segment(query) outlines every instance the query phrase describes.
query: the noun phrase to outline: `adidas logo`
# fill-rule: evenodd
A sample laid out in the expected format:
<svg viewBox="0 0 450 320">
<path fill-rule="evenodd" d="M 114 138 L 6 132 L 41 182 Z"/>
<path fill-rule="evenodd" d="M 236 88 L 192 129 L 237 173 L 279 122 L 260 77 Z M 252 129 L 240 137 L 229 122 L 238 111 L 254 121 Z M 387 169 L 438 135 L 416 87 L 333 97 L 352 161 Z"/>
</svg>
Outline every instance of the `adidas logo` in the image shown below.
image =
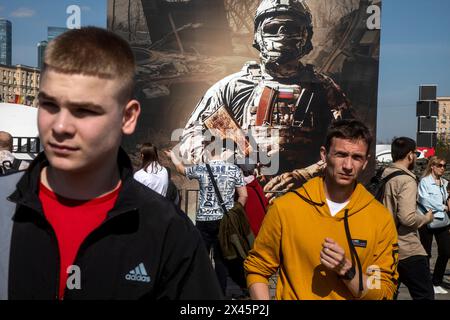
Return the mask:
<svg viewBox="0 0 450 320">
<path fill-rule="evenodd" d="M 126 273 L 125 279 L 130 281 L 149 282 L 150 282 L 150 277 L 147 273 L 143 263 L 140 263 L 139 265 L 132 270 L 127 274 Z"/>
</svg>

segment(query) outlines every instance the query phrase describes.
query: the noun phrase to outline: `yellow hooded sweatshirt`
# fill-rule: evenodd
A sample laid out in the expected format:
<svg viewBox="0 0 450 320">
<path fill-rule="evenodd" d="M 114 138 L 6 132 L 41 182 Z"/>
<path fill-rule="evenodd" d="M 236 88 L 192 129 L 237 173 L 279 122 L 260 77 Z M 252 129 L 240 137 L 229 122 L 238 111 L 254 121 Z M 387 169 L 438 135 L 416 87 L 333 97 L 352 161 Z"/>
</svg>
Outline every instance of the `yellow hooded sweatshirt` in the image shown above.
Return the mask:
<svg viewBox="0 0 450 320">
<path fill-rule="evenodd" d="M 332 217 L 325 198 L 323 178 L 317 177 L 309 181 L 296 191 L 310 201 L 307 202 L 294 193 L 290 192 L 275 200 L 269 209 L 254 244 L 244 264 L 247 275 L 248 287 L 254 283 L 268 283 L 268 278 L 279 270 L 275 299 L 288 299 L 303 300 L 328 299 L 332 300 L 355 299 L 336 272 L 327 269 L 320 263 L 320 254 L 325 237 L 332 238 L 345 250 L 347 258 L 351 260 L 350 249 L 346 234 L 344 223 L 345 210 L 348 210 L 348 224 L 353 244 L 362 266 L 363 273 L 369 276 L 370 289 L 361 299 L 392 299 L 396 290 L 398 275 L 397 271 L 398 255 L 397 233 L 392 216 L 386 208 L 381 204 L 359 183 L 355 189 L 347 206 Z"/>
</svg>

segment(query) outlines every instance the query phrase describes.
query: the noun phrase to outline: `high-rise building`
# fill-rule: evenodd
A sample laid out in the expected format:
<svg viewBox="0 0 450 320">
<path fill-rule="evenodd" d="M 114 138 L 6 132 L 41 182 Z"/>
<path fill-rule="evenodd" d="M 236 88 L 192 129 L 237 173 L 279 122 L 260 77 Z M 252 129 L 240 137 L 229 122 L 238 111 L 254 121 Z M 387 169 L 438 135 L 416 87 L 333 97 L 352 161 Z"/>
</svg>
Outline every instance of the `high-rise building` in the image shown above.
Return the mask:
<svg viewBox="0 0 450 320">
<path fill-rule="evenodd" d="M 41 71 L 43 67 L 44 56 L 45 50 L 48 44 L 48 42 L 46 41 L 42 41 L 37 44 L 38 62 L 37 66 Z"/>
<path fill-rule="evenodd" d="M 49 26 L 47 30 L 47 41 L 49 42 L 61 34 L 70 29 L 62 27 L 57 27 Z"/>
<path fill-rule="evenodd" d="M 12 25 L 10 21 L 4 19 L 0 19 L 0 64 L 6 65 L 9 66 L 11 65 L 12 49 Z"/>
<path fill-rule="evenodd" d="M 438 123 L 438 116 L 439 118 L 437 99 L 436 100 L 437 89 L 437 85 L 419 85 L 419 99 L 416 106 L 416 116 L 418 117 L 417 138 L 416 142 L 418 147 L 435 148 L 437 143 Z"/>
<path fill-rule="evenodd" d="M 439 106 L 438 127 L 438 137 L 440 141 L 447 144 L 450 143 L 450 97 L 437 97 L 437 101 Z"/>
</svg>

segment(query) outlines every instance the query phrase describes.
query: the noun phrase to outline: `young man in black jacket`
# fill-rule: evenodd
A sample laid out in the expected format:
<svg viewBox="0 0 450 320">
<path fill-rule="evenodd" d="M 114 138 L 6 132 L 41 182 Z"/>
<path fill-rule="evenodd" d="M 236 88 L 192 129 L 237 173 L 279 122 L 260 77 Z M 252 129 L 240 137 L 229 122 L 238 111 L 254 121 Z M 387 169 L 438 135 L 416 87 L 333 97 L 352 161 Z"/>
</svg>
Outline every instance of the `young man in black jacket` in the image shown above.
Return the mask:
<svg viewBox="0 0 450 320">
<path fill-rule="evenodd" d="M 139 102 L 133 99 L 134 58 L 129 45 L 117 35 L 99 28 L 90 27 L 68 31 L 50 43 L 46 50 L 40 85 L 38 120 L 39 133 L 45 152 L 37 157 L 25 174 L 10 175 L 0 182 L 0 299 L 222 299 L 221 291 L 199 233 L 186 215 L 178 211 L 170 202 L 133 180 L 131 162 L 120 146 L 121 138 L 134 132 L 140 110 Z"/>
</svg>

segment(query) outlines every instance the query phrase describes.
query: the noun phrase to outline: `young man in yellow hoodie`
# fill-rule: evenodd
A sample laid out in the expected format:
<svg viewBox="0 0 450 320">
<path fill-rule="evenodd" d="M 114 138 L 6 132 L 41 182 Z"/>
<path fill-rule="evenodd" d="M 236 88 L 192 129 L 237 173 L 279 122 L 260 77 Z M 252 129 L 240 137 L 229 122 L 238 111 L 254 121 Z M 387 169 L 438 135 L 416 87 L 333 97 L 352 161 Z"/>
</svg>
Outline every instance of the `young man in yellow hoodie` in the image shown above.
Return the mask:
<svg viewBox="0 0 450 320">
<path fill-rule="evenodd" d="M 266 216 L 253 248 L 244 264 L 247 275 L 247 282 L 252 299 L 269 299 L 268 278 L 279 270 L 275 299 L 392 299 L 396 290 L 398 275 L 397 271 L 398 255 L 397 233 L 392 216 L 362 185 L 357 183 L 357 178 L 367 165 L 372 138 L 366 126 L 362 122 L 342 120 L 335 123 L 331 126 L 327 135 L 325 146 L 321 147 L 320 153 L 322 160 L 326 162 L 324 177 L 317 177 L 309 181 L 296 191 L 288 193 L 274 201 Z"/>
</svg>

